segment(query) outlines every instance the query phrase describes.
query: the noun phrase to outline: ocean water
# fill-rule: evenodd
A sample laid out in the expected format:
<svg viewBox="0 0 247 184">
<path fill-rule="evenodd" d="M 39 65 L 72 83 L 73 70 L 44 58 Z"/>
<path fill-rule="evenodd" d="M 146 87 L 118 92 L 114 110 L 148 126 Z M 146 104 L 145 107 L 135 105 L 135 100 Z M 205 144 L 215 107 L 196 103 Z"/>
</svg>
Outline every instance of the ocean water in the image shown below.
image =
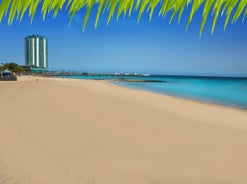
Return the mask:
<svg viewBox="0 0 247 184">
<path fill-rule="evenodd" d="M 156 93 L 179 97 L 210 103 L 233 107 L 236 108 L 247 109 L 247 78 L 233 78 L 211 77 L 194 77 L 172 76 L 153 76 L 145 77 L 139 76 L 135 77 L 125 76 L 124 79 L 145 80 L 156 80 L 160 82 L 125 82 L 117 80 L 121 77 L 109 76 L 71 76 L 66 78 L 88 79 L 103 80 L 109 80 L 113 83 L 122 86 L 142 90 L 150 91 Z"/>
</svg>

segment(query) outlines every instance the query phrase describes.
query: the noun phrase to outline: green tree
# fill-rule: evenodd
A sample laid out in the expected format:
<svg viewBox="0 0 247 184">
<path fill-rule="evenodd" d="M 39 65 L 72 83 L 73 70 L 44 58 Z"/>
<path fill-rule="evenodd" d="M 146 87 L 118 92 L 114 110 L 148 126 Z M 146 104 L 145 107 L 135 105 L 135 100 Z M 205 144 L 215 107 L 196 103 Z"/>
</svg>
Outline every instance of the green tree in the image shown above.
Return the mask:
<svg viewBox="0 0 247 184">
<path fill-rule="evenodd" d="M 4 68 L 1 64 L 0 67 L 0 71 L 4 70 Z"/>
<path fill-rule="evenodd" d="M 138 21 L 140 21 L 141 17 L 144 12 L 148 12 L 151 20 L 155 9 L 159 8 L 159 15 L 164 18 L 170 11 L 171 13 L 170 22 L 177 16 L 178 21 L 179 23 L 186 7 L 190 9 L 190 15 L 187 21 L 187 29 L 190 24 L 196 12 L 203 6 L 202 19 L 200 29 L 200 35 L 202 32 L 209 14 L 214 16 L 212 24 L 212 32 L 214 32 L 215 27 L 218 17 L 221 15 L 225 17 L 225 22 L 224 29 L 226 28 L 229 22 L 234 23 L 242 16 L 243 21 L 247 14 L 247 0 L 67 0 L 19 0 L 2 0 L 0 7 L 0 23 L 4 15 L 7 15 L 8 19 L 8 23 L 11 24 L 15 18 L 21 20 L 24 14 L 28 11 L 32 22 L 39 5 L 41 5 L 43 18 L 46 17 L 47 12 L 52 12 L 55 18 L 60 10 L 66 7 L 70 16 L 72 21 L 75 14 L 86 6 L 87 10 L 84 18 L 83 29 L 84 29 L 91 13 L 92 8 L 96 5 L 98 9 L 95 22 L 95 28 L 97 26 L 100 16 L 103 11 L 109 11 L 107 23 L 109 23 L 111 18 L 115 15 L 117 19 L 122 14 L 130 16 L 133 11 L 138 11 Z"/>
<path fill-rule="evenodd" d="M 13 72 L 16 72 L 18 67 L 18 64 L 14 63 L 6 63 L 4 66 L 4 68 L 9 70 Z"/>
<path fill-rule="evenodd" d="M 17 64 L 12 62 L 10 63 L 5 63 L 3 67 L 3 69 L 7 69 L 11 71 L 16 73 L 20 73 L 24 71 L 24 69 Z"/>
</svg>

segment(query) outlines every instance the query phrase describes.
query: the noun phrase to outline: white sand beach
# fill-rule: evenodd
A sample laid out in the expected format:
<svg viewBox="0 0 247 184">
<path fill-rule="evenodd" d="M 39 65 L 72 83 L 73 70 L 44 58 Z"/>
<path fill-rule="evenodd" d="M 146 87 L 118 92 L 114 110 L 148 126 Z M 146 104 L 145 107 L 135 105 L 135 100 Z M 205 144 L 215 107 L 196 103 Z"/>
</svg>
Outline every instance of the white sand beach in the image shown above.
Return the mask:
<svg viewBox="0 0 247 184">
<path fill-rule="evenodd" d="M 0 184 L 247 184 L 247 111 L 220 106 L 201 103 L 187 100 L 119 87 L 105 81 L 77 80 L 29 77 L 20 77 L 17 82 L 0 82 Z"/>
</svg>

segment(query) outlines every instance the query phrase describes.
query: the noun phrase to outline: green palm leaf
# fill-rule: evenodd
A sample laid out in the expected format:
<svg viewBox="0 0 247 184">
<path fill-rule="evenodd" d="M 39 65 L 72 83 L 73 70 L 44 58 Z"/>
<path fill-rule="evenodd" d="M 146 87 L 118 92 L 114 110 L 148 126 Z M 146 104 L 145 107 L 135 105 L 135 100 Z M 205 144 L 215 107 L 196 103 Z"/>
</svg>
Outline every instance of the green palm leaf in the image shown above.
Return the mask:
<svg viewBox="0 0 247 184">
<path fill-rule="evenodd" d="M 29 15 L 32 22 L 38 7 L 38 6 L 42 6 L 41 13 L 44 19 L 48 13 L 52 13 L 55 18 L 64 7 L 68 9 L 68 13 L 70 17 L 70 21 L 72 21 L 76 13 L 83 8 L 86 8 L 86 12 L 83 24 L 83 29 L 85 28 L 92 10 L 93 6 L 98 6 L 95 23 L 95 27 L 97 27 L 102 11 L 108 11 L 108 16 L 107 25 L 115 14 L 117 19 L 122 14 L 126 15 L 128 11 L 129 17 L 133 11 L 138 11 L 138 21 L 140 21 L 141 17 L 144 12 L 148 12 L 151 21 L 155 9 L 159 9 L 159 15 L 164 18 L 168 12 L 172 12 L 171 14 L 170 21 L 173 21 L 174 17 L 178 14 L 178 22 L 179 22 L 186 8 L 190 9 L 190 15 L 187 22 L 187 29 L 190 24 L 197 11 L 203 6 L 202 19 L 200 29 L 200 35 L 203 30 L 210 12 L 213 16 L 212 29 L 213 33 L 220 14 L 225 17 L 224 29 L 225 30 L 230 20 L 233 24 L 242 16 L 243 21 L 247 14 L 247 0 L 0 0 L 0 23 L 5 15 L 7 17 L 9 25 L 15 20 L 22 19 L 25 13 L 29 11 Z"/>
</svg>

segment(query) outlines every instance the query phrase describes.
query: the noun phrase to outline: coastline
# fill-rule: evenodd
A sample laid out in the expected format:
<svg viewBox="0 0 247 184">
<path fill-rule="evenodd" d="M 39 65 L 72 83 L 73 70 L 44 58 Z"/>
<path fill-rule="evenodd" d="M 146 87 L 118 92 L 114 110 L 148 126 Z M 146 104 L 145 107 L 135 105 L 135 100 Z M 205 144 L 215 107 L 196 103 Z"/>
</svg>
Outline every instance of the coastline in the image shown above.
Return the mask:
<svg viewBox="0 0 247 184">
<path fill-rule="evenodd" d="M 166 96 L 167 97 L 171 97 L 177 99 L 189 101 L 197 103 L 209 105 L 216 106 L 221 106 L 219 107 L 234 109 L 239 110 L 245 112 L 247 112 L 247 110 L 246 108 L 242 108 L 238 106 L 234 105 L 229 105 L 222 103 L 214 103 L 204 100 L 200 100 L 189 98 L 184 97 L 175 95 L 171 95 L 159 92 L 155 92 L 151 90 L 136 88 L 138 87 L 132 87 L 121 85 L 121 83 L 119 84 L 115 83 L 119 81 L 121 82 L 121 80 L 111 79 L 85 79 L 77 78 L 79 79 L 74 78 L 70 78 L 52 77 L 55 78 L 61 79 L 78 80 L 85 80 L 100 81 L 104 81 L 109 82 L 109 83 L 118 87 L 121 87 L 134 90 L 142 91 L 158 95 Z M 167 83 L 167 81 L 153 80 L 155 81 L 149 80 L 144 80 L 141 82 L 154 82 Z M 137 80 L 131 80 L 129 81 L 127 80 L 123 82 L 133 82 L 133 83 L 137 82 L 137 83 L 141 81 Z M 201 77 L 210 78 L 215 78 L 213 77 L 207 77 L 203 76 Z M 220 77 L 223 78 L 231 78 L 229 77 Z"/>
<path fill-rule="evenodd" d="M 247 137 L 247 113 L 243 110 L 168 96 L 158 94 L 150 92 L 131 89 L 116 85 L 106 81 L 79 80 L 71 79 L 32 77 L 22 77 L 16 82 L 0 82 L 0 113 L 0 183 L 4 179 L 4 184 L 13 183 L 46 183 L 52 184 L 56 183 L 89 184 L 93 183 L 114 184 L 145 184 L 168 183 L 174 184 L 203 183 L 207 184 L 230 183 L 246 184 L 247 180 L 247 161 L 246 157 L 247 151 L 246 141 Z"/>
<path fill-rule="evenodd" d="M 245 112 L 247 112 L 247 109 L 238 107 L 236 106 L 229 105 L 225 105 L 221 103 L 213 103 L 205 101 L 193 99 L 192 98 L 188 98 L 172 95 L 170 95 L 162 93 L 154 92 L 150 90 L 148 90 L 136 88 L 127 87 L 122 85 L 117 85 L 116 83 L 109 81 L 108 82 L 119 87 L 121 87 L 134 90 L 147 92 L 150 93 L 163 96 L 170 97 L 175 99 L 188 101 L 201 104 L 212 106 L 216 106 L 217 108 L 217 106 L 228 109 L 232 109 L 239 110 Z"/>
<path fill-rule="evenodd" d="M 119 78 L 111 78 L 99 76 L 98 78 L 90 77 L 71 76 L 73 77 L 68 77 L 69 79 L 96 80 L 106 80 L 114 84 L 136 90 L 146 91 L 167 96 L 171 96 L 175 97 L 204 103 L 208 104 L 212 104 L 234 108 L 243 110 L 247 110 L 247 101 L 246 90 L 247 80 L 243 78 L 238 78 L 214 77 L 187 77 L 173 76 L 173 78 L 167 78 L 165 76 L 146 78 L 139 77 L 135 78 L 117 79 Z M 195 81 L 191 82 L 192 78 Z M 220 82 L 224 85 L 219 85 Z M 190 86 L 190 88 L 187 87 Z"/>
</svg>

